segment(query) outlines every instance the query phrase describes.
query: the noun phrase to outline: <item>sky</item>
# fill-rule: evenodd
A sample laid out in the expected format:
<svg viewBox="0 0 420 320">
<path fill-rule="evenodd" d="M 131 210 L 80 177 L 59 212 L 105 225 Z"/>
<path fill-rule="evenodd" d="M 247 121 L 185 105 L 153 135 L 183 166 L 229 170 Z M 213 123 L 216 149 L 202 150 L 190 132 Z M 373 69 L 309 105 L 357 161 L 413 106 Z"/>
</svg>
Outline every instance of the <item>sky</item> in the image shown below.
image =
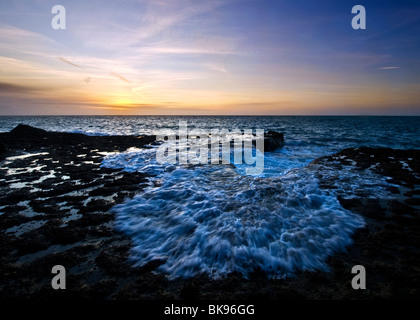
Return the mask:
<svg viewBox="0 0 420 320">
<path fill-rule="evenodd" d="M 283 0 L 88 0 L 1 0 L 0 5 L 0 115 L 305 115 L 420 115 L 420 1 L 358 0 Z M 366 10 L 366 29 L 353 30 L 351 22 L 354 16 L 351 11 L 354 5 L 363 5 Z M 57 14 L 51 12 L 55 5 L 64 5 L 66 16 L 66 29 L 54 29 L 51 22 Z"/>
</svg>

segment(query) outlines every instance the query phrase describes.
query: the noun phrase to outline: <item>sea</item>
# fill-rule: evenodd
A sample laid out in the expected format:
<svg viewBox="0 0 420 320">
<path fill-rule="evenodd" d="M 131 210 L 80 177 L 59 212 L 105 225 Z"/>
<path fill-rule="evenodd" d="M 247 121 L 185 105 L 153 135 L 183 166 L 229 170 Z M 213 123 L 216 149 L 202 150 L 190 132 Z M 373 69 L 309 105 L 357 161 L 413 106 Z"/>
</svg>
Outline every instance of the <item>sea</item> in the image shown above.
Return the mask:
<svg viewBox="0 0 420 320">
<path fill-rule="evenodd" d="M 258 269 L 272 278 L 282 278 L 293 275 L 296 271 L 328 270 L 327 258 L 336 252 L 343 251 L 351 244 L 354 232 L 365 225 L 363 217 L 343 208 L 338 200 L 338 195 L 350 199 L 362 189 L 365 197 L 387 198 L 395 196 L 389 193 L 390 181 L 368 169 L 361 171 L 350 165 L 338 172 L 331 168 L 310 165 L 313 160 L 336 153 L 346 148 L 377 147 L 400 149 L 420 149 L 420 117 L 340 116 L 1 116 L 0 121 L 0 132 L 7 132 L 21 123 L 51 131 L 82 133 L 90 135 L 159 135 L 169 129 L 177 132 L 180 121 L 186 122 L 189 130 L 200 129 L 209 133 L 212 129 L 227 130 L 262 129 L 266 131 L 273 130 L 284 134 L 285 146 L 276 150 L 264 153 L 264 170 L 258 175 L 244 174 L 246 165 L 210 164 L 195 165 L 157 162 L 157 144 L 145 149 L 130 148 L 124 152 L 111 152 L 104 155 L 101 166 L 131 172 L 137 171 L 147 173 L 151 176 L 147 187 L 132 198 L 114 206 L 112 210 L 115 214 L 115 228 L 131 237 L 133 245 L 130 258 L 134 265 L 143 266 L 151 262 L 159 262 L 158 272 L 164 273 L 170 278 L 187 278 L 202 274 L 221 279 L 234 271 L 247 277 Z M 319 182 L 319 172 L 331 179 L 334 188 L 321 188 Z"/>
</svg>

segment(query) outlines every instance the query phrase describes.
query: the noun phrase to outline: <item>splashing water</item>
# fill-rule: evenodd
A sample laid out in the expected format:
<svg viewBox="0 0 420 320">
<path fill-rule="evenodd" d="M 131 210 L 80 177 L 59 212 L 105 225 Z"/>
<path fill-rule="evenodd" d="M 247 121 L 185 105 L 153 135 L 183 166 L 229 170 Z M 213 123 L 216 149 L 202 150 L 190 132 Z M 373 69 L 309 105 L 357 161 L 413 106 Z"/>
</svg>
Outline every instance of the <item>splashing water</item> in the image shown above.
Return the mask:
<svg viewBox="0 0 420 320">
<path fill-rule="evenodd" d="M 158 259 L 161 263 L 157 270 L 172 278 L 193 276 L 202 273 L 218 278 L 235 271 L 247 276 L 256 269 L 260 269 L 275 278 L 287 276 L 298 270 L 327 269 L 326 258 L 351 243 L 351 236 L 357 228 L 363 227 L 364 219 L 344 209 L 337 200 L 337 196 L 348 199 L 357 194 L 366 197 L 390 197 L 386 180 L 369 170 L 356 170 L 350 160 L 348 166 L 338 169 L 331 165 L 308 165 L 314 159 L 351 147 L 369 146 L 373 147 L 418 148 L 419 118 L 379 117 L 178 117 L 169 118 L 149 117 L 115 122 L 121 127 L 130 128 L 128 121 L 133 122 L 129 134 L 138 134 L 137 125 L 141 126 L 143 134 L 153 134 L 165 128 L 176 129 L 179 120 L 186 120 L 196 128 L 213 129 L 253 128 L 258 123 L 258 127 L 286 133 L 286 145 L 281 149 L 264 154 L 264 172 L 257 176 L 244 176 L 245 166 L 213 165 L 161 165 L 156 162 L 154 149 L 129 151 L 109 156 L 103 160 L 103 165 L 128 171 L 142 171 L 155 176 L 149 180 L 151 185 L 140 194 L 122 204 L 115 206 L 117 228 L 132 236 L 133 246 L 131 258 L 136 265 L 141 266 Z M 331 189 L 320 188 L 318 180 L 321 176 L 331 184 Z"/>
<path fill-rule="evenodd" d="M 282 277 L 299 270 L 326 269 L 325 258 L 337 250 L 341 250 L 351 242 L 351 234 L 364 223 L 362 218 L 342 208 L 337 200 L 337 195 L 350 200 L 353 196 L 385 198 L 389 195 L 383 177 L 376 176 L 368 170 L 352 170 L 352 165 L 340 170 L 327 166 L 313 165 L 305 167 L 314 159 L 351 147 L 355 148 L 360 146 L 420 149 L 420 117 L 372 117 L 252 116 L 248 117 L 214 116 L 121 116 L 17 117 L 1 116 L 0 131 L 9 131 L 21 123 L 53 131 L 77 132 L 95 135 L 153 135 L 161 133 L 163 129 L 177 130 L 180 119 L 188 122 L 189 128 L 201 128 L 208 132 L 212 129 L 258 128 L 284 132 L 287 144 L 281 149 L 264 155 L 264 172 L 256 177 L 244 176 L 244 166 L 214 165 L 190 166 L 163 165 L 156 163 L 156 149 L 131 149 L 121 153 L 105 155 L 101 165 L 131 172 L 140 171 L 151 174 L 150 186 L 139 195 L 114 208 L 118 228 L 131 235 L 134 247 L 130 258 L 139 266 L 158 259 L 163 262 L 157 270 L 172 277 L 187 277 L 204 272 L 218 278 L 235 270 L 246 275 L 259 267 L 272 277 Z M 320 188 L 317 180 L 320 175 L 331 183 L 331 190 Z"/>
<path fill-rule="evenodd" d="M 187 277 L 205 273 L 217 279 L 233 272 L 239 272 L 246 277 L 252 272 L 259 269 L 276 278 L 287 276 L 298 270 L 328 269 L 325 263 L 327 257 L 351 244 L 351 234 L 365 224 L 362 218 L 342 208 L 334 194 L 327 190 L 319 189 L 314 170 L 308 167 L 296 169 L 259 177 L 240 175 L 241 168 L 236 169 L 229 165 L 187 165 L 181 166 L 156 164 L 155 149 L 137 150 L 131 149 L 126 152 L 107 156 L 103 161 L 104 166 L 133 171 L 137 170 L 156 175 L 152 180 L 153 184 L 138 195 L 122 204 L 114 206 L 117 228 L 130 236 L 134 245 L 131 258 L 137 266 L 142 266 L 152 261 L 161 261 L 158 271 L 168 274 L 170 278 Z M 268 163 L 272 162 L 273 154 L 267 154 Z"/>
</svg>

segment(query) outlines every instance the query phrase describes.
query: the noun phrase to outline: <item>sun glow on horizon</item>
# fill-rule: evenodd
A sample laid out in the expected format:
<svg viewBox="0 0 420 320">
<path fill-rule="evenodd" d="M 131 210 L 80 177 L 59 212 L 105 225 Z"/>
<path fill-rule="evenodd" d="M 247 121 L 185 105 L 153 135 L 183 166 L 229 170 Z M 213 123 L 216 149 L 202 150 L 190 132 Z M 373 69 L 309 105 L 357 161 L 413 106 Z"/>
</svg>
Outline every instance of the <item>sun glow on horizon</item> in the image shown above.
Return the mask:
<svg viewBox="0 0 420 320">
<path fill-rule="evenodd" d="M 76 0 L 64 5 L 69 16 L 66 30 L 53 30 L 50 25 L 50 3 L 38 2 L 19 5 L 13 0 L 3 0 L 0 7 L 0 114 L 100 114 L 104 111 L 129 114 L 388 114 L 420 114 L 420 63 L 417 58 L 420 45 L 406 39 L 416 39 L 420 27 L 411 23 L 420 7 L 408 2 L 403 5 L 412 6 L 413 18 L 404 14 L 407 19 L 399 19 L 399 13 L 393 11 L 393 2 L 385 1 L 380 8 L 396 18 L 385 21 L 372 10 L 368 12 L 369 25 L 365 31 L 354 31 L 349 24 L 352 17 L 345 3 L 332 2 L 326 13 L 315 6 L 304 7 L 291 2 L 230 0 L 210 1 L 174 0 L 169 3 L 144 1 L 108 3 L 100 7 L 96 1 L 88 3 Z M 406 40 L 401 42 L 401 32 Z"/>
</svg>

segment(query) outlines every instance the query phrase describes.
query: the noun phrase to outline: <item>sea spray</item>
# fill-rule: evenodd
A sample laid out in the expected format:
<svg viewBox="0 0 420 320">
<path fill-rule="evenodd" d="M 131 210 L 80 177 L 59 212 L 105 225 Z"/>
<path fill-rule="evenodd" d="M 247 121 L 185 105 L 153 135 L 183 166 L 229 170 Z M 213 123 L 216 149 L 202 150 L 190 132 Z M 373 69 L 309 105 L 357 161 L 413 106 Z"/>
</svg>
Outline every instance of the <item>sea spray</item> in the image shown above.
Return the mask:
<svg viewBox="0 0 420 320">
<path fill-rule="evenodd" d="M 133 169 L 137 166 L 138 170 L 156 174 L 153 183 L 140 194 L 113 208 L 116 215 L 116 227 L 133 238 L 133 246 L 131 258 L 135 265 L 142 266 L 152 261 L 161 261 L 158 271 L 165 273 L 171 278 L 181 277 L 185 278 L 204 273 L 216 278 L 222 277 L 232 272 L 239 272 L 246 277 L 257 269 L 263 270 L 268 276 L 276 278 L 287 276 L 298 270 L 327 270 L 326 258 L 335 252 L 342 250 L 351 243 L 351 234 L 365 224 L 362 218 L 342 208 L 334 194 L 327 190 L 320 190 L 314 172 L 309 168 L 296 169 L 280 177 L 262 178 L 242 175 L 229 165 L 172 166 L 160 167 L 154 163 L 153 150 L 133 151 L 105 157 L 103 164 L 107 166 Z"/>
<path fill-rule="evenodd" d="M 134 242 L 130 258 L 136 266 L 143 266 L 152 261 L 160 261 L 157 271 L 166 274 L 171 278 L 187 278 L 203 273 L 217 279 L 235 271 L 247 277 L 255 270 L 261 270 L 273 278 L 285 277 L 299 270 L 327 270 L 327 257 L 351 244 L 351 237 L 355 230 L 364 226 L 364 218 L 343 208 L 337 198 L 350 199 L 363 190 L 363 197 L 388 197 L 390 183 L 369 169 L 361 170 L 356 168 L 354 162 L 347 161 L 348 165 L 337 166 L 332 162 L 325 165 L 309 164 L 315 155 L 325 154 L 325 148 L 315 144 L 298 143 L 291 143 L 279 151 L 264 154 L 264 172 L 257 176 L 246 176 L 245 165 L 215 164 L 183 164 L 157 163 L 156 158 L 156 147 L 148 149 L 130 149 L 125 152 L 107 155 L 102 162 L 102 166 L 121 169 L 128 172 L 138 171 L 151 174 L 150 185 L 139 194 L 114 207 L 117 228 L 130 236 Z M 323 184 L 318 183 L 322 176 Z"/>
</svg>

